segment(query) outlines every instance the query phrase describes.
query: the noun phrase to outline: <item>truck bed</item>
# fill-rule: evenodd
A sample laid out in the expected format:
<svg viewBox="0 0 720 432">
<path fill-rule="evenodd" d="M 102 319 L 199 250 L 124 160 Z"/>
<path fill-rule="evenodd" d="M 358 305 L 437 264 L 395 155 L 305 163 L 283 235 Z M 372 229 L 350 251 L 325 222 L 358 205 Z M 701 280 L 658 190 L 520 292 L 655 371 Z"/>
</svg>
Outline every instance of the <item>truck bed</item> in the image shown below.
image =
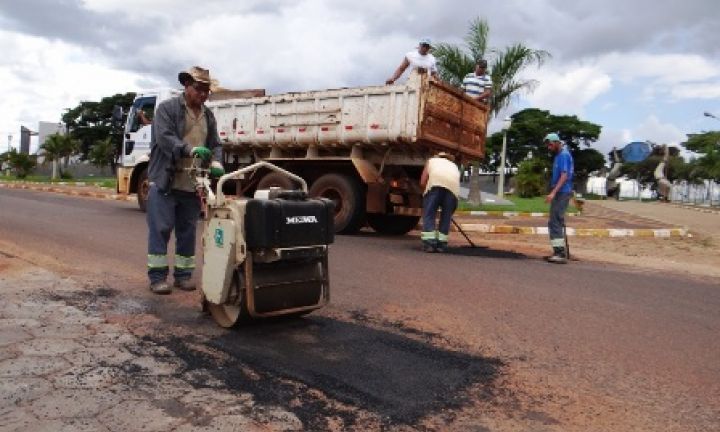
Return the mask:
<svg viewBox="0 0 720 432">
<path fill-rule="evenodd" d="M 461 160 L 476 160 L 484 157 L 485 141 L 488 107 L 473 100 L 454 87 L 418 74 L 412 74 L 405 84 L 321 90 L 265 96 L 227 99 L 207 102 L 218 120 L 218 131 L 227 153 L 242 153 L 262 151 L 278 154 L 302 154 L 309 147 L 314 147 L 327 156 L 343 156 L 343 150 L 358 146 L 363 149 L 379 149 L 396 148 L 423 154 L 439 151 L 448 151 Z"/>
</svg>

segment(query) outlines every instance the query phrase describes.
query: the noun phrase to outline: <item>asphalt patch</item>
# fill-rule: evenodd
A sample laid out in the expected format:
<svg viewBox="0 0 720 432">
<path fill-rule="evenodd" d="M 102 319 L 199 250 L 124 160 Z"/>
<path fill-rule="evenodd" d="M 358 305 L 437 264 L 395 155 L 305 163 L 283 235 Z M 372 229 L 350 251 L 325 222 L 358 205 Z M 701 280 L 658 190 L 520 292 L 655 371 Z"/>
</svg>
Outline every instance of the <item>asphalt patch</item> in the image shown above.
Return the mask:
<svg viewBox="0 0 720 432">
<path fill-rule="evenodd" d="M 93 289 L 65 292 L 53 292 L 45 293 L 44 296 L 52 301 L 61 301 L 69 305 L 89 313 L 98 313 L 106 309 L 114 297 L 118 294 L 117 290 L 104 286 Z"/>
<path fill-rule="evenodd" d="M 141 344 L 124 347 L 137 356 L 151 356 L 160 361 L 179 360 L 182 365 L 171 375 L 196 388 L 209 388 L 252 394 L 255 404 L 247 415 L 262 419 L 261 406 L 278 406 L 295 414 L 309 431 L 331 430 L 330 419 L 340 419 L 344 428 L 362 428 L 369 417 L 377 420 L 383 427 L 404 426 L 423 429 L 422 419 L 460 409 L 478 400 L 496 404 L 503 392 L 497 382 L 504 364 L 500 359 L 469 354 L 436 346 L 444 341 L 443 335 L 417 330 L 402 323 L 371 319 L 362 311 L 353 311 L 351 322 L 316 315 L 302 318 L 284 318 L 254 321 L 232 331 L 219 329 L 210 318 L 189 307 L 170 307 L 153 310 L 163 320 L 156 332 L 143 336 Z M 90 312 L 114 311 L 132 299 L 102 288 L 94 290 L 49 295 L 49 297 Z M 149 379 L 135 366 L 127 363 L 116 370 L 129 385 Z M 159 346 L 169 350 L 173 355 L 156 353 Z M 156 305 L 146 299 L 136 299 L 154 309 Z M 168 326 L 180 330 L 182 336 L 168 330 Z"/>
<path fill-rule="evenodd" d="M 450 247 L 446 253 L 446 254 L 453 255 L 473 257 L 495 258 L 502 259 L 526 259 L 528 258 L 525 254 L 509 251 L 492 249 L 484 246 L 478 246 L 474 247 L 468 246 L 462 247 Z"/>
<path fill-rule="evenodd" d="M 480 385 L 482 398 L 493 398 L 493 387 L 503 365 L 500 360 L 446 350 L 398 333 L 323 317 L 313 317 L 302 319 L 288 319 L 252 324 L 207 340 L 193 337 L 153 336 L 147 340 L 173 351 L 187 366 L 186 372 L 196 370 L 201 378 L 194 386 L 206 386 L 208 373 L 230 391 L 251 392 L 259 404 L 279 405 L 297 415 L 308 430 L 328 429 L 327 418 L 342 417 L 345 427 L 356 426 L 357 416 L 355 411 L 341 406 L 355 407 L 376 414 L 385 425 L 414 425 L 426 416 L 463 407 L 469 402 L 468 390 Z M 207 346 L 225 355 L 213 355 L 198 346 Z M 325 397 L 320 397 L 307 389 L 318 389 Z M 246 374 L 246 367 L 253 369 L 253 374 Z"/>
</svg>

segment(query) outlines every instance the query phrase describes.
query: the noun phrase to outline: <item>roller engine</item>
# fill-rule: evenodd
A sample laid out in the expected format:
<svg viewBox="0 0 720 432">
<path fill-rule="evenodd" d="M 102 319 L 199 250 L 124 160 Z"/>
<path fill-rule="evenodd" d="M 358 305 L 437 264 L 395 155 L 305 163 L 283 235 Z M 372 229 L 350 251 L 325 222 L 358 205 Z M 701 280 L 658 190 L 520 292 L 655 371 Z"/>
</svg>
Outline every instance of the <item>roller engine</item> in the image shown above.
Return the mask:
<svg viewBox="0 0 720 432">
<path fill-rule="evenodd" d="M 326 199 L 310 199 L 307 195 L 307 185 L 303 179 L 270 163 L 260 162 L 220 177 L 214 194 L 206 170 L 195 168 L 193 173 L 201 196 L 205 202 L 203 238 L 203 267 L 202 282 L 203 306 L 221 327 L 231 327 L 245 319 L 286 315 L 302 315 L 324 306 L 329 300 L 328 253 L 329 245 L 334 242 L 333 202 Z M 272 170 L 286 176 L 301 186 L 301 190 L 286 190 L 275 188 L 256 191 L 253 198 L 240 197 L 229 199 L 223 193 L 223 184 L 229 180 L 243 180 L 245 175 L 261 168 Z"/>
</svg>

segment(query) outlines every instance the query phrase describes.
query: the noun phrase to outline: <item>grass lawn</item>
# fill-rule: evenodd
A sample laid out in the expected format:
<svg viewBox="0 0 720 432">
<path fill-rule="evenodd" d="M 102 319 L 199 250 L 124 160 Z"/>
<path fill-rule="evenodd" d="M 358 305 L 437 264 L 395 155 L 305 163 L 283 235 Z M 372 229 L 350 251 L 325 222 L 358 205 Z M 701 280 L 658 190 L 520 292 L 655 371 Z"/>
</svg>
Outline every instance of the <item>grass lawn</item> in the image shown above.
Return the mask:
<svg viewBox="0 0 720 432">
<path fill-rule="evenodd" d="M 96 176 L 83 178 L 61 179 L 52 180 L 46 176 L 38 176 L 30 175 L 23 179 L 20 179 L 14 176 L 10 176 L 0 175 L 0 181 L 12 182 L 17 181 L 23 181 L 45 183 L 51 184 L 54 183 L 60 183 L 73 184 L 80 183 L 99 186 L 101 187 L 114 188 L 116 187 L 116 177 L 100 177 Z"/>
<path fill-rule="evenodd" d="M 549 212 L 549 204 L 545 203 L 545 196 L 530 198 L 523 198 L 511 195 L 505 195 L 505 199 L 512 201 L 515 205 L 501 205 L 483 204 L 479 206 L 473 206 L 464 200 L 460 200 L 458 207 L 458 210 L 470 210 L 493 211 L 505 211 L 528 212 Z M 571 213 L 577 212 L 577 210 L 574 206 L 570 205 L 567 211 Z"/>
</svg>

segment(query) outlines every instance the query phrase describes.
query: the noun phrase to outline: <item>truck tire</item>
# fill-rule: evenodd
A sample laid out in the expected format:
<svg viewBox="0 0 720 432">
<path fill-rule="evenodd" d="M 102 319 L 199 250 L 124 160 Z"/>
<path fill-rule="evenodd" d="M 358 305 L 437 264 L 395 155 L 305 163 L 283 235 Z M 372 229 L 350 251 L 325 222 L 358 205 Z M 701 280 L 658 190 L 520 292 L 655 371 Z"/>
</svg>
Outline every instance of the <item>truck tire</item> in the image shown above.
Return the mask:
<svg viewBox="0 0 720 432">
<path fill-rule="evenodd" d="M 361 186 L 358 181 L 353 178 L 346 175 L 332 173 L 321 176 L 313 183 L 309 190 L 309 196 L 326 198 L 332 200 L 335 204 L 335 209 L 334 224 L 336 233 L 347 234 L 357 233 L 363 225 L 365 220 L 365 197 Z"/>
<path fill-rule="evenodd" d="M 143 212 L 146 212 L 148 196 L 149 192 L 149 183 L 148 179 L 147 168 L 145 168 L 138 174 L 137 195 L 137 200 L 139 209 Z"/>
<path fill-rule="evenodd" d="M 367 219 L 368 225 L 380 234 L 391 235 L 404 235 L 416 228 L 420 218 L 419 216 L 409 216 L 386 214 L 368 214 Z"/>
<path fill-rule="evenodd" d="M 262 179 L 258 182 L 257 189 L 259 190 L 268 189 L 271 187 L 279 187 L 284 190 L 291 190 L 298 189 L 298 187 L 291 179 L 280 173 L 276 172 L 271 172 L 260 178 Z"/>
</svg>

